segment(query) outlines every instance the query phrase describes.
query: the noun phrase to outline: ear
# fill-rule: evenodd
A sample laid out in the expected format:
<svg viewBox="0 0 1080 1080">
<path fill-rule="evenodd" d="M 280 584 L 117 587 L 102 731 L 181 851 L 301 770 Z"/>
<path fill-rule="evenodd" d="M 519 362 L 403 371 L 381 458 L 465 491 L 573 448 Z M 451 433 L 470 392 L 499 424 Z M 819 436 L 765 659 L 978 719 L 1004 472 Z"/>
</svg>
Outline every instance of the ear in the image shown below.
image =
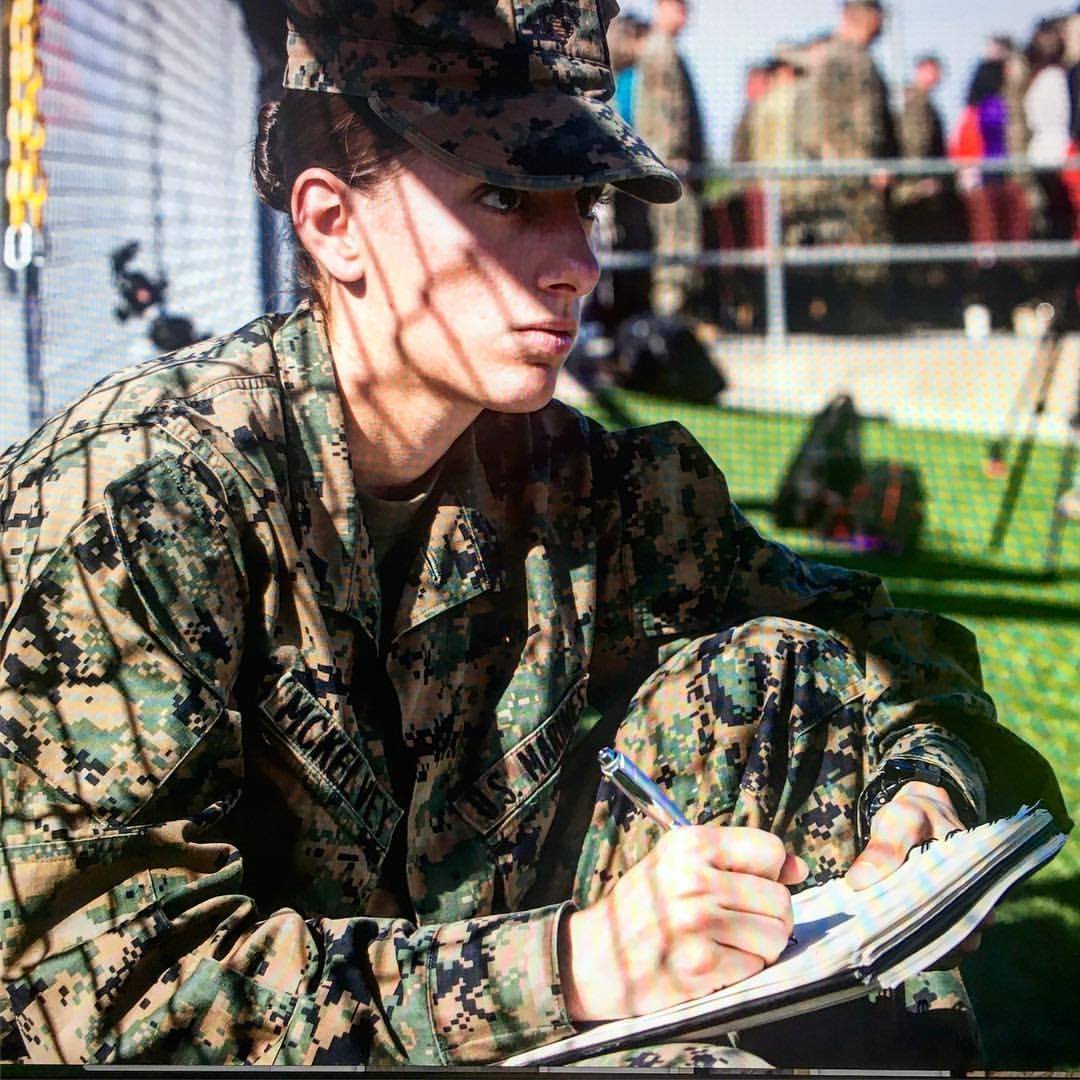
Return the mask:
<svg viewBox="0 0 1080 1080">
<path fill-rule="evenodd" d="M 364 277 L 366 266 L 349 185 L 327 170 L 320 168 L 309 168 L 300 174 L 293 185 L 291 201 L 292 218 L 297 236 L 307 251 L 326 272 L 339 281 L 355 283 Z"/>
</svg>

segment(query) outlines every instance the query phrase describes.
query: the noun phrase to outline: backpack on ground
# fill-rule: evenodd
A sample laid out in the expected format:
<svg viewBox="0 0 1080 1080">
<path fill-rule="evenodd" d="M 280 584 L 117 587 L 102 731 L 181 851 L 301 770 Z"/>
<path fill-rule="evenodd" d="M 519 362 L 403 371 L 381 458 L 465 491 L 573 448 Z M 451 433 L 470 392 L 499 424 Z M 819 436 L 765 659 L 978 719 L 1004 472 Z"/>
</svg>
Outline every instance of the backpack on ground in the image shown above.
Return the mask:
<svg viewBox="0 0 1080 1080">
<path fill-rule="evenodd" d="M 616 333 L 616 384 L 632 390 L 691 403 L 711 403 L 727 388 L 727 380 L 696 333 L 691 323 L 683 318 L 641 315 L 625 320 Z"/>
<path fill-rule="evenodd" d="M 919 471 L 912 466 L 892 460 L 871 462 L 863 479 L 853 491 L 850 503 L 850 514 L 853 545 L 863 550 L 882 551 L 893 556 L 912 552 L 918 545 L 924 521 L 925 495 Z"/>
<path fill-rule="evenodd" d="M 850 396 L 843 394 L 835 397 L 814 417 L 808 434 L 788 465 L 774 500 L 773 515 L 778 526 L 814 530 L 828 536 L 843 523 L 850 494 L 863 477 L 864 469 L 861 456 L 861 419 Z"/>
<path fill-rule="evenodd" d="M 829 540 L 846 543 L 856 550 L 901 555 L 917 548 L 924 522 L 926 495 L 919 471 L 911 465 L 891 460 L 863 462 L 861 454 L 861 419 L 850 395 L 837 395 L 813 419 L 809 432 L 788 466 L 774 500 L 773 515 L 778 526 L 810 530 Z"/>
</svg>

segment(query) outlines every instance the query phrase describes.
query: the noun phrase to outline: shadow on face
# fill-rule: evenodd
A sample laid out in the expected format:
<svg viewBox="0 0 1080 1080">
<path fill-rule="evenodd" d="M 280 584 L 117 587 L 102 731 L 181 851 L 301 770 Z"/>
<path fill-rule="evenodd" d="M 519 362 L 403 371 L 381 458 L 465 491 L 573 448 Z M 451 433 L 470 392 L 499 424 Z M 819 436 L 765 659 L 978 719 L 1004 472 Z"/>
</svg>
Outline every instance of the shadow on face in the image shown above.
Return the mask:
<svg viewBox="0 0 1080 1080">
<path fill-rule="evenodd" d="M 417 409 L 442 415 L 461 431 L 483 409 L 524 413 L 544 406 L 554 393 L 556 377 L 576 337 L 582 301 L 595 286 L 600 272 L 591 244 L 592 220 L 601 188 L 524 191 L 496 186 L 449 168 L 429 156 L 412 151 L 388 177 L 361 191 L 338 182 L 339 202 L 330 225 L 321 225 L 317 214 L 298 213 L 298 234 L 320 262 L 321 294 L 328 317 L 336 366 L 344 393 L 369 411 L 383 403 L 377 422 L 391 427 L 416 421 Z"/>
</svg>

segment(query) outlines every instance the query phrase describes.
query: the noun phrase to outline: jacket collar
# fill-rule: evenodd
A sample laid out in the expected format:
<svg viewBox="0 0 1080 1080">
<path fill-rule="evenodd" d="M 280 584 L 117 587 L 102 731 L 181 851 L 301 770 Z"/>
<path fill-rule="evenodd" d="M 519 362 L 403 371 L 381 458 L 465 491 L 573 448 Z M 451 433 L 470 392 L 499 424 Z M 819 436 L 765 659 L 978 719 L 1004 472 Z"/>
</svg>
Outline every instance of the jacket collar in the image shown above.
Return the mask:
<svg viewBox="0 0 1080 1080">
<path fill-rule="evenodd" d="M 488 590 L 500 590 L 504 584 L 503 553 L 495 523 L 503 517 L 491 490 L 484 467 L 477 454 L 474 423 L 458 440 L 449 452 L 433 496 L 435 507 L 426 541 L 422 542 L 394 617 L 393 630 L 394 637 Z"/>
<path fill-rule="evenodd" d="M 376 643 L 379 639 L 381 604 L 373 550 L 356 497 L 344 412 L 322 316 L 307 300 L 274 332 L 272 344 L 278 360 L 283 390 L 293 522 L 301 566 L 297 568 L 315 582 L 320 604 L 355 619 Z M 476 451 L 474 432 L 470 427 L 452 448 L 433 496 L 437 506 L 426 543 L 422 543 L 411 578 L 394 619 L 394 636 L 484 591 L 501 586 L 501 563 L 498 538 L 491 519 L 497 515 L 494 498 Z"/>
</svg>

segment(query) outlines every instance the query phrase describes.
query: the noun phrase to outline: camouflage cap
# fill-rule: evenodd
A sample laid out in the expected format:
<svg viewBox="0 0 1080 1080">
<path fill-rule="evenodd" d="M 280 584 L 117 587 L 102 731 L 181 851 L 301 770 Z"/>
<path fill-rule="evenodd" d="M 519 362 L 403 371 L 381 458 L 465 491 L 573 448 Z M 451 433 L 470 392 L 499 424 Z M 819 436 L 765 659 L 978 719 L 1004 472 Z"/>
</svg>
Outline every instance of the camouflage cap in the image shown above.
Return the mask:
<svg viewBox="0 0 1080 1080">
<path fill-rule="evenodd" d="M 412 144 L 460 171 L 512 188 L 547 189 L 609 183 L 649 202 L 674 202 L 681 193 L 681 183 L 608 103 L 615 87 L 606 40 L 607 26 L 618 10 L 617 0 L 288 0 L 288 56 L 284 84 L 287 88 L 362 96 L 385 122 Z"/>
</svg>

